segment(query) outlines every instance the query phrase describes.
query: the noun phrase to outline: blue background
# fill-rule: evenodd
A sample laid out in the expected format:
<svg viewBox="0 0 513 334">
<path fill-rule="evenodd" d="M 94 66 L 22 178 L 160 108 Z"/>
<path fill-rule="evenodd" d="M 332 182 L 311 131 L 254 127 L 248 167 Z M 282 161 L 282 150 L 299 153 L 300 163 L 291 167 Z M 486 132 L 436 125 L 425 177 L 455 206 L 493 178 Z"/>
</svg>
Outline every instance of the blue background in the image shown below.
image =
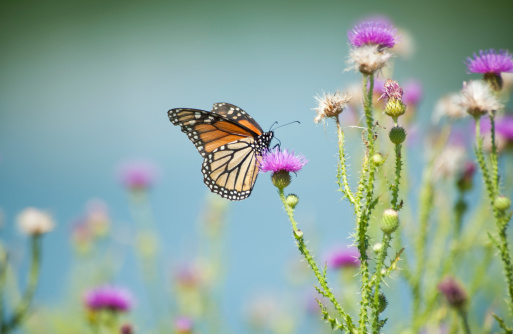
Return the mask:
<svg viewBox="0 0 513 334">
<path fill-rule="evenodd" d="M 201 158 L 183 133 L 168 121 L 167 110 L 176 107 L 188 107 L 209 110 L 213 102 L 229 102 L 244 108 L 267 130 L 275 120 L 281 124 L 297 120 L 302 124 L 280 128 L 276 133 L 283 146 L 304 154 L 310 162 L 293 180 L 289 190 L 300 196 L 297 216 L 302 228 L 310 233 L 319 254 L 334 245 L 351 243 L 347 236 L 353 228 L 353 219 L 348 205 L 336 191 L 336 139 L 331 124 L 326 129 L 313 123 L 314 96 L 325 91 L 335 91 L 360 80 L 359 74 L 344 71 L 349 48 L 345 32 L 361 19 L 376 14 L 386 14 L 399 27 L 407 29 L 415 39 L 416 51 L 411 60 L 397 59 L 394 76 L 400 82 L 414 77 L 424 84 L 424 98 L 416 119 L 422 127 L 429 124 L 435 103 L 444 94 L 460 89 L 463 80 L 477 77 L 466 74 L 464 59 L 480 49 L 492 48 L 513 50 L 512 1 L 429 1 L 301 1 L 3 1 L 0 6 L 0 206 L 3 212 L 2 238 L 8 246 L 21 252 L 25 241 L 14 226 L 16 215 L 28 205 L 51 211 L 57 223 L 57 229 L 45 237 L 42 276 L 36 299 L 53 302 L 63 297 L 71 255 L 69 236 L 72 222 L 83 212 L 85 203 L 92 198 L 100 198 L 109 205 L 111 217 L 117 225 L 132 224 L 126 194 L 116 178 L 116 170 L 123 161 L 143 159 L 155 162 L 160 168 L 160 179 L 152 189 L 151 200 L 165 253 L 176 258 L 185 257 L 196 236 L 198 214 L 205 201 L 207 191 L 200 170 Z M 284 272 L 288 264 L 299 259 L 291 234 L 291 229 L 268 175 L 261 175 L 250 198 L 244 201 L 231 203 L 227 232 L 225 285 L 230 287 L 224 298 L 223 307 L 225 315 L 235 314 L 255 290 L 285 286 Z M 356 158 L 364 150 L 355 140 L 349 150 Z M 119 280 L 127 285 L 135 284 L 129 269 Z M 410 159 L 420 161 L 422 154 L 413 154 Z M 418 180 L 420 173 L 414 171 L 411 177 Z M 169 264 L 165 263 L 162 271 L 169 271 Z"/>
</svg>

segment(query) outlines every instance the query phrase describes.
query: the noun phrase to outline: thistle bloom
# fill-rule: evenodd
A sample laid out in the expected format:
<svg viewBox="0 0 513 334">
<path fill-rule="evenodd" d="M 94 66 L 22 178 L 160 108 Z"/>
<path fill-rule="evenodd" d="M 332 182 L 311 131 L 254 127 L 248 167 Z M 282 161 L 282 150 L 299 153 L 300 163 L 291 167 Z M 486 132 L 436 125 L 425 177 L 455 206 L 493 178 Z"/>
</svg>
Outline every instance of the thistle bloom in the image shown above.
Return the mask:
<svg viewBox="0 0 513 334">
<path fill-rule="evenodd" d="M 89 309 L 94 311 L 103 310 L 107 310 L 117 312 L 125 312 L 131 309 L 133 302 L 132 297 L 128 290 L 113 286 L 101 286 L 87 292 L 84 297 L 84 303 Z"/>
<path fill-rule="evenodd" d="M 282 150 L 278 149 L 270 150 L 265 153 L 262 157 L 260 164 L 260 172 L 272 172 L 274 173 L 282 171 L 291 172 L 297 172 L 301 170 L 308 161 L 301 155 L 295 155 L 293 151 Z"/>
<path fill-rule="evenodd" d="M 348 32 L 348 39 L 353 47 L 360 47 L 366 45 L 376 45 L 382 48 L 392 48 L 397 41 L 396 33 L 397 29 L 383 19 L 379 20 L 366 21 L 356 25 L 353 29 Z"/>
<path fill-rule="evenodd" d="M 155 180 L 157 175 L 157 171 L 155 166 L 149 162 L 143 161 L 133 162 L 127 163 L 121 166 L 119 170 L 119 174 L 122 184 L 128 188 L 132 190 L 142 190 L 152 186 Z"/>
<path fill-rule="evenodd" d="M 188 334 L 192 333 L 193 329 L 193 322 L 190 318 L 181 316 L 175 319 L 174 324 L 175 329 L 178 334 Z"/>
<path fill-rule="evenodd" d="M 503 107 L 493 92 L 491 86 L 483 80 L 474 80 L 473 81 L 465 82 L 459 96 L 455 102 L 460 108 L 475 117 L 479 117 L 487 113 L 494 111 Z"/>
<path fill-rule="evenodd" d="M 468 71 L 473 73 L 492 74 L 499 75 L 504 72 L 513 72 L 513 56 L 506 50 L 500 50 L 498 53 L 495 49 L 485 50 L 487 51 L 480 50 L 477 56 L 474 52 L 473 58 L 468 57 L 466 63 Z"/>
<path fill-rule="evenodd" d="M 347 62 L 350 66 L 346 70 L 354 69 L 360 71 L 361 73 L 369 75 L 374 73 L 385 66 L 388 60 L 391 58 L 392 54 L 389 52 L 380 49 L 379 45 L 363 45 L 363 46 L 351 49 L 349 58 Z"/>
<path fill-rule="evenodd" d="M 384 109 L 386 114 L 394 119 L 394 122 L 397 123 L 398 117 L 404 114 L 406 110 L 406 105 L 402 102 L 403 90 L 396 81 L 389 79 L 384 83 L 384 92 L 380 99 L 385 98 L 387 102 Z"/>
<path fill-rule="evenodd" d="M 314 109 L 317 114 L 313 122 L 318 123 L 326 118 L 337 117 L 344 110 L 351 99 L 351 97 L 349 94 L 338 91 L 333 94 L 331 93 L 325 93 L 321 96 L 315 97 L 318 102 L 318 106 Z"/>
<path fill-rule="evenodd" d="M 444 295 L 450 306 L 456 308 L 460 308 L 464 306 L 467 300 L 467 296 L 465 291 L 461 285 L 461 284 L 451 277 L 447 277 L 438 284 L 438 290 Z"/>
<path fill-rule="evenodd" d="M 360 255 L 359 251 L 355 248 L 349 248 L 343 247 L 345 248 L 339 248 L 332 251 L 326 256 L 326 261 L 328 268 L 337 269 L 352 267 L 359 267 L 360 263 L 359 259 Z"/>
<path fill-rule="evenodd" d="M 22 232 L 28 235 L 40 235 L 46 233 L 50 231 L 54 228 L 54 223 L 51 218 L 50 215 L 40 210 L 33 208 L 27 208 L 18 215 L 17 220 L 18 226 Z"/>
</svg>

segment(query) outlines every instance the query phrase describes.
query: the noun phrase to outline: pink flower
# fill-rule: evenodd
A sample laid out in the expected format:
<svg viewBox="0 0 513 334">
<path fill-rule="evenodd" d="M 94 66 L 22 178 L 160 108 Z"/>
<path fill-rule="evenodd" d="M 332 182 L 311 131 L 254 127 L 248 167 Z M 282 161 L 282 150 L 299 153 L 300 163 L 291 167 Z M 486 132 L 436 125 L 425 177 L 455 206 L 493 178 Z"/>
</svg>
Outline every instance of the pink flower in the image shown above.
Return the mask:
<svg viewBox="0 0 513 334">
<path fill-rule="evenodd" d="M 87 307 L 92 310 L 102 310 L 102 309 L 119 312 L 125 312 L 131 309 L 133 301 L 132 297 L 129 291 L 119 287 L 104 285 L 93 289 L 87 292 L 84 297 L 84 302 Z"/>
<path fill-rule="evenodd" d="M 152 186 L 157 176 L 157 169 L 154 164 L 146 161 L 137 161 L 123 164 L 119 169 L 119 174 L 122 184 L 128 188 L 134 190 L 140 190 L 145 189 Z"/>
<path fill-rule="evenodd" d="M 396 34 L 397 30 L 389 23 L 387 21 L 378 19 L 376 20 L 365 21 L 357 25 L 351 30 L 348 33 L 348 38 L 352 46 L 359 47 L 366 45 L 377 45 L 381 47 L 392 48 L 397 41 Z"/>
<path fill-rule="evenodd" d="M 326 261 L 328 268 L 337 269 L 351 267 L 357 267 L 361 264 L 359 259 L 360 255 L 359 251 L 355 248 L 340 247 L 340 248 L 335 249 L 328 254 Z"/>
<path fill-rule="evenodd" d="M 278 149 L 270 150 L 265 153 L 262 157 L 260 164 L 260 172 L 271 172 L 275 173 L 281 171 L 293 172 L 297 172 L 301 170 L 308 161 L 301 155 L 295 155 L 293 151 L 282 150 Z"/>
<path fill-rule="evenodd" d="M 472 59 L 471 57 L 467 58 L 466 64 L 469 72 L 476 73 L 492 73 L 496 75 L 499 75 L 504 72 L 513 72 L 513 56 L 506 50 L 501 50 L 498 52 L 493 49 L 484 51 L 482 50 L 479 51 L 479 55 L 474 54 Z"/>
</svg>

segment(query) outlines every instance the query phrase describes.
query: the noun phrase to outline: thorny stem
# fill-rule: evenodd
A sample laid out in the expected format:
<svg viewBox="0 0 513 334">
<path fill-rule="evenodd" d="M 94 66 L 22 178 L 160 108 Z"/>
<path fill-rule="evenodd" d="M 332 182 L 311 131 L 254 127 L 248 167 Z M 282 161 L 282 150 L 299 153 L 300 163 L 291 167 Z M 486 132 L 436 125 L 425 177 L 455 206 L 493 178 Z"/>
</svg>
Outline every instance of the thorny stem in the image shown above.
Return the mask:
<svg viewBox="0 0 513 334">
<path fill-rule="evenodd" d="M 342 324 L 342 329 L 350 333 L 358 334 L 358 332 L 352 321 L 351 317 L 344 311 L 339 303 L 336 299 L 328 285 L 325 275 L 321 273 L 317 265 L 305 244 L 303 236 L 299 233 L 299 229 L 297 227 L 297 223 L 294 218 L 293 209 L 287 204 L 283 189 L 279 189 L 279 195 L 291 223 L 298 248 L 301 253 L 305 258 L 313 271 L 321 287 L 319 290 L 325 297 L 329 299 L 345 323 Z"/>
<path fill-rule="evenodd" d="M 371 158 L 375 152 L 375 148 L 374 141 L 375 141 L 373 128 L 374 124 L 372 112 L 372 97 L 374 82 L 374 78 L 372 74 L 363 76 L 363 91 L 365 92 L 364 107 L 367 129 L 367 150 L 364 165 L 360 179 L 358 192 L 362 195 L 357 195 L 357 199 L 360 203 L 360 215 L 357 218 L 357 245 L 360 255 L 361 293 L 362 295 L 359 316 L 359 330 L 363 333 L 367 332 L 368 312 L 371 302 L 370 298 L 371 290 L 369 283 L 369 272 L 367 251 L 368 247 L 368 238 L 367 231 L 372 210 L 377 202 L 373 198 L 375 172 L 376 167 L 373 163 Z M 360 202 L 364 191 L 366 192 L 366 199 L 364 204 Z M 369 88 L 367 91 L 367 82 L 369 82 Z M 368 171 L 368 177 L 366 174 L 366 168 Z"/>
<path fill-rule="evenodd" d="M 498 166 L 497 147 L 496 143 L 495 124 L 494 114 L 490 112 L 489 119 L 490 117 L 491 127 L 491 135 L 492 149 L 490 157 L 491 162 L 492 166 L 492 179 L 494 183 L 495 190 L 498 191 L 499 189 L 499 175 Z"/>
<path fill-rule="evenodd" d="M 498 241 L 493 236 L 489 235 L 493 243 L 497 248 L 504 266 L 505 276 L 509 298 L 507 302 L 511 316 L 513 316 L 513 266 L 507 238 L 507 227 L 512 214 L 508 212 L 499 211 L 495 206 L 495 199 L 499 190 L 498 187 L 498 170 L 497 172 L 497 176 L 495 176 L 495 166 L 498 164 L 497 159 L 496 152 L 491 154 L 493 172 L 493 180 L 490 175 L 484 158 L 483 147 L 483 140 L 480 134 L 480 117 L 475 117 L 476 129 L 476 146 L 475 151 L 479 166 L 480 166 L 492 209 L 495 218 L 498 231 Z M 492 127 L 492 142 L 495 137 L 493 118 L 491 115 Z M 492 144 L 492 151 L 494 150 Z"/>
<path fill-rule="evenodd" d="M 400 144 L 395 144 L 395 154 L 396 158 L 395 167 L 395 178 L 393 186 L 391 187 L 392 191 L 392 202 L 391 200 L 392 207 L 395 211 L 399 211 L 400 208 L 398 204 L 398 197 L 399 187 L 401 175 L 402 162 L 401 159 L 401 151 L 402 145 Z"/>
<path fill-rule="evenodd" d="M 26 315 L 32 301 L 36 289 L 39 276 L 40 258 L 41 253 L 40 251 L 41 235 L 36 235 L 31 236 L 31 250 L 32 254 L 31 265 L 28 282 L 28 284 L 21 300 L 15 309 L 11 319 L 2 323 L 0 330 L 0 333 L 6 334 L 16 329 L 20 324 Z"/>
<path fill-rule="evenodd" d="M 337 176 L 339 187 L 344 194 L 353 205 L 357 216 L 359 215 L 359 207 L 351 190 L 348 181 L 347 176 L 347 172 L 345 152 L 344 145 L 345 139 L 345 135 L 343 131 L 338 117 L 336 117 L 337 130 L 338 134 L 339 156 L 338 171 Z"/>
<path fill-rule="evenodd" d="M 379 256 L 376 266 L 376 270 L 374 276 L 374 289 L 373 304 L 374 306 L 372 312 L 372 333 L 377 334 L 379 333 L 379 298 L 380 286 L 382 278 L 382 270 L 387 254 L 388 248 L 390 247 L 391 235 L 384 232 L 382 242 L 382 249 Z"/>
</svg>

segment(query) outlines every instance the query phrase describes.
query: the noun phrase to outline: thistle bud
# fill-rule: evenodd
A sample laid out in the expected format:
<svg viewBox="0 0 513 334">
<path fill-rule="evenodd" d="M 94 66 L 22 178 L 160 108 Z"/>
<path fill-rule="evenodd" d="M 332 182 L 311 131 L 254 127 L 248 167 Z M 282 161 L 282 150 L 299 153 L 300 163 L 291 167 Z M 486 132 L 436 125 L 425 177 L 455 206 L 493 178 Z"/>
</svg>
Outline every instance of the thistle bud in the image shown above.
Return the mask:
<svg viewBox="0 0 513 334">
<path fill-rule="evenodd" d="M 297 195 L 293 194 L 289 194 L 286 198 L 286 204 L 293 209 L 295 208 L 298 203 L 299 199 Z"/>
<path fill-rule="evenodd" d="M 374 243 L 372 250 L 373 248 L 374 253 L 378 254 L 382 251 L 383 247 L 383 244 L 379 242 L 378 241 L 375 245 Z"/>
<path fill-rule="evenodd" d="M 299 239 L 303 237 L 303 232 L 301 230 L 298 229 L 293 231 L 294 233 L 294 237 L 297 239 Z"/>
<path fill-rule="evenodd" d="M 381 222 L 380 227 L 383 232 L 387 234 L 391 234 L 392 233 L 398 228 L 399 224 L 398 212 L 392 209 L 388 209 L 383 212 L 383 213 Z"/>
<path fill-rule="evenodd" d="M 384 89 L 385 93 L 379 98 L 386 98 L 387 102 L 385 106 L 385 114 L 393 118 L 394 122 L 397 122 L 397 118 L 405 113 L 406 109 L 406 105 L 402 102 L 403 90 L 396 81 L 389 79 L 384 83 Z"/>
<path fill-rule="evenodd" d="M 388 302 L 385 295 L 383 293 L 379 293 L 379 305 L 378 312 L 381 313 L 385 310 L 388 304 Z"/>
<path fill-rule="evenodd" d="M 509 209 L 511 205 L 511 201 L 510 199 L 502 195 L 495 198 L 494 205 L 495 209 L 499 210 L 500 211 L 505 211 Z"/>
<path fill-rule="evenodd" d="M 458 281 L 451 277 L 447 277 L 438 284 L 438 289 L 445 297 L 450 306 L 458 309 L 463 307 L 467 301 L 467 297 L 466 293 L 464 289 Z"/>
<path fill-rule="evenodd" d="M 383 164 L 385 160 L 382 154 L 381 153 L 377 153 L 372 156 L 372 163 L 373 161 L 374 165 L 379 166 Z"/>
<path fill-rule="evenodd" d="M 396 144 L 400 144 L 403 143 L 406 137 L 406 132 L 404 128 L 399 126 L 396 126 L 391 129 L 389 133 L 389 137 L 392 143 Z"/>
<path fill-rule="evenodd" d="M 291 182 L 291 178 L 289 172 L 284 170 L 279 171 L 272 174 L 271 178 L 273 185 L 280 189 L 283 189 L 287 187 Z"/>
</svg>

